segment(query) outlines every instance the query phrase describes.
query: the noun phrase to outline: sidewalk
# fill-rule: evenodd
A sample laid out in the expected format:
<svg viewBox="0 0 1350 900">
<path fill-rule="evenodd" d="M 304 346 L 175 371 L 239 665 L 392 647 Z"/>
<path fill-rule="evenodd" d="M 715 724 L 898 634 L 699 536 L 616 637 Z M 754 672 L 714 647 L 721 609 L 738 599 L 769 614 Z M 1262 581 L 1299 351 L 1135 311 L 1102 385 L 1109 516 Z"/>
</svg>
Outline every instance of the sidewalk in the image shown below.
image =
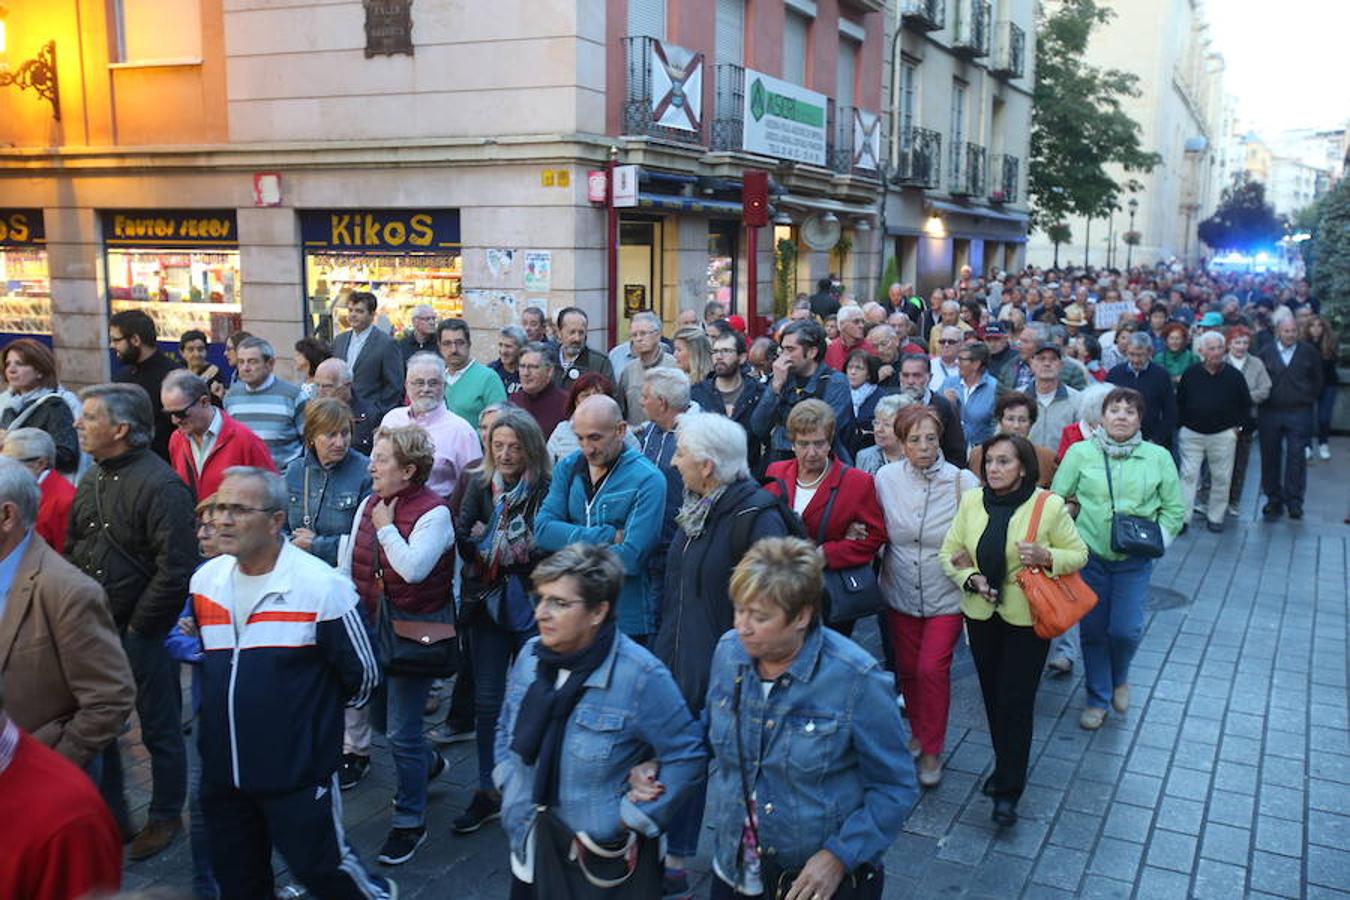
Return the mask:
<svg viewBox="0 0 1350 900">
<path fill-rule="evenodd" d="M 1267 525 L 1258 519 L 1259 460 L 1253 457 L 1243 517 L 1218 536 L 1196 528 L 1178 540 L 1155 570 L 1147 631 L 1132 672 L 1133 708 L 1092 735 L 1076 725 L 1082 702 L 1080 674 L 1043 681 L 1038 700 L 1030 783 L 1015 827 L 998 833 L 989 820 L 990 802 L 976 790 L 992 759 L 974 669 L 963 643 L 954 662 L 953 701 L 943 784 L 924 795 L 886 859 L 887 898 L 1111 897 L 1124 898 L 1350 897 L 1350 732 L 1347 728 L 1347 557 L 1350 529 L 1341 523 L 1350 508 L 1350 440 L 1336 439 L 1331 462 L 1311 462 L 1305 520 Z M 464 838 L 451 835 L 448 822 L 466 806 L 476 780 L 473 744 L 459 744 L 447 753 L 451 766 L 431 789 L 428 826 L 432 836 L 413 861 L 390 871 L 405 898 L 504 898 L 509 880 L 505 839 L 496 825 Z M 380 750 L 368 779 L 345 797 L 348 832 L 359 855 L 372 863 L 388 827 L 394 776 L 387 750 Z M 155 859 L 128 866 L 125 887 L 190 887 L 191 863 L 185 839 Z M 148 799 L 148 767 L 139 744 L 127 779 L 137 817 Z M 706 896 L 707 840 L 698 861 L 698 897 Z M 874 627 L 859 638 L 875 651 Z"/>
</svg>

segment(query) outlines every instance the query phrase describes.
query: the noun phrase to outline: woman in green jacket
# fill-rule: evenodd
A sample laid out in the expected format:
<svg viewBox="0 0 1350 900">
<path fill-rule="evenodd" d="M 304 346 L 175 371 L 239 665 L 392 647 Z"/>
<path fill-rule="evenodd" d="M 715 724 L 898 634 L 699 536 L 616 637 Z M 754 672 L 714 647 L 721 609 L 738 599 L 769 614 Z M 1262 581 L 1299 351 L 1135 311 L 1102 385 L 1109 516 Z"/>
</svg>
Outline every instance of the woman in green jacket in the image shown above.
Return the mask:
<svg viewBox="0 0 1350 900">
<path fill-rule="evenodd" d="M 1099 729 L 1107 714 L 1107 705 L 1123 715 L 1129 704 L 1128 669 L 1143 634 L 1145 601 L 1153 563 L 1152 558 L 1120 554 L 1111 548 L 1111 523 L 1114 512 L 1142 517 L 1159 523 L 1167 543 L 1180 532 L 1184 519 L 1178 473 L 1168 450 L 1142 440 L 1140 425 L 1144 412 L 1143 396 L 1130 388 L 1117 388 L 1104 397 L 1102 425 L 1091 438 L 1069 447 L 1053 481 L 1052 490 L 1066 498 L 1090 554 L 1082 576 L 1098 597 L 1098 605 L 1079 623 L 1088 700 L 1079 722 L 1087 730 Z"/>
<path fill-rule="evenodd" d="M 1026 597 L 1018 586 L 1016 574 L 1023 566 L 1038 566 L 1058 576 L 1082 568 L 1089 554 L 1059 496 L 1037 491 L 1038 465 L 1036 448 L 1024 437 L 999 434 L 983 442 L 980 477 L 985 487 L 965 491 L 939 554 L 944 571 L 963 591 L 962 610 L 983 696 L 995 757 L 995 768 L 982 790 L 994 800 L 992 819 L 1001 826 L 1016 822 L 1016 805 L 1025 785 L 1032 731 L 1035 696 L 1050 644 L 1036 635 Z M 1026 541 L 1028 527 L 1039 501 L 1044 503 L 1034 541 Z"/>
<path fill-rule="evenodd" d="M 1199 356 L 1191 349 L 1188 329 L 1182 322 L 1171 322 L 1163 328 L 1160 335 L 1163 340 L 1163 348 L 1156 361 L 1168 372 L 1174 387 L 1188 367 L 1201 361 Z"/>
</svg>

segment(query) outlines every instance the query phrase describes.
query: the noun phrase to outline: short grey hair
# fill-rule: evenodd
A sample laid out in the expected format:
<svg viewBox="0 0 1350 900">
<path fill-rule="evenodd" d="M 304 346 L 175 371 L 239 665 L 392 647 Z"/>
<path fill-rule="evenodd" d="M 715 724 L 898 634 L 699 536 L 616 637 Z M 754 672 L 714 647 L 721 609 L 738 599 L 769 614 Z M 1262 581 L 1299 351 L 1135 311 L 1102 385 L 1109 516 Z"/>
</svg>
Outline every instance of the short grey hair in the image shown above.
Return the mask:
<svg viewBox="0 0 1350 900">
<path fill-rule="evenodd" d="M 853 306 L 841 306 L 836 316 L 836 322 L 840 323 L 863 317 L 865 311 L 860 307 L 855 305 Z"/>
<path fill-rule="evenodd" d="M 1131 334 L 1128 340 L 1127 348 L 1142 349 L 1148 350 L 1151 354 L 1153 350 L 1153 342 L 1150 335 L 1136 331 Z"/>
<path fill-rule="evenodd" d="M 339 357 L 330 357 L 319 363 L 315 370 L 316 375 L 320 369 L 326 368 L 332 370 L 336 370 L 339 384 L 351 384 L 354 379 L 354 375 L 351 366 L 343 359 Z"/>
<path fill-rule="evenodd" d="M 529 342 L 524 331 L 521 327 L 513 325 L 508 325 L 503 327 L 499 331 L 499 336 L 510 340 L 516 344 L 518 348 L 523 347 Z"/>
<path fill-rule="evenodd" d="M 540 359 L 550 370 L 554 369 L 556 365 L 556 361 L 550 345 L 543 342 L 531 342 L 524 345 L 521 350 L 521 356 L 529 353 L 533 353 L 539 355 Z"/>
<path fill-rule="evenodd" d="M 31 528 L 36 521 L 40 500 L 40 492 L 36 479 L 30 470 L 15 460 L 7 458 L 0 458 L 0 503 L 11 502 L 16 505 L 22 526 L 26 529 Z"/>
<path fill-rule="evenodd" d="M 1118 386 L 1108 383 L 1098 383 L 1094 381 L 1081 392 L 1078 398 L 1080 419 L 1095 429 L 1101 424 L 1105 399 Z"/>
<path fill-rule="evenodd" d="M 276 359 L 276 355 L 273 346 L 270 342 L 260 337 L 252 336 L 240 342 L 236 349 L 236 353 L 242 350 L 251 349 L 259 349 L 264 361 L 270 362 Z"/>
<path fill-rule="evenodd" d="M 1199 335 L 1194 343 L 1197 351 L 1204 349 L 1206 344 L 1216 342 L 1222 347 L 1226 347 L 1226 341 L 1222 333 L 1215 331 L 1206 331 Z"/>
<path fill-rule="evenodd" d="M 187 401 L 194 404 L 202 398 L 210 395 L 210 387 L 206 380 L 186 369 L 177 369 L 167 375 L 162 384 L 162 388 L 182 394 Z"/>
<path fill-rule="evenodd" d="M 138 385 L 129 383 L 102 383 L 85 388 L 79 394 L 80 401 L 95 400 L 102 406 L 111 425 L 128 425 L 126 444 L 134 449 L 145 447 L 151 443 L 154 432 L 154 422 L 153 407 L 145 390 Z"/>
<path fill-rule="evenodd" d="M 955 300 L 945 300 L 940 307 L 940 312 L 945 312 L 950 309 L 959 312 L 961 307 L 959 303 Z"/>
<path fill-rule="evenodd" d="M 902 409 L 919 401 L 904 392 L 899 392 L 884 396 L 877 403 L 874 410 L 874 416 L 888 416 L 893 418 Z"/>
<path fill-rule="evenodd" d="M 443 359 L 439 354 L 428 351 L 419 351 L 410 356 L 405 366 L 405 373 L 410 373 L 413 368 L 420 366 L 435 366 L 443 382 L 448 376 L 447 367 Z"/>
<path fill-rule="evenodd" d="M 728 417 L 712 413 L 703 412 L 682 417 L 677 427 L 678 446 L 695 461 L 707 460 L 713 462 L 713 478 L 721 485 L 729 484 L 741 478 L 749 477 L 747 454 L 748 441 L 744 427 Z"/>
<path fill-rule="evenodd" d="M 8 432 L 5 441 L 3 451 L 5 456 L 22 462 L 32 460 L 45 460 L 49 468 L 55 465 L 56 450 L 53 438 L 44 430 L 33 427 L 21 427 Z"/>
<path fill-rule="evenodd" d="M 222 475 L 226 478 L 236 477 L 243 478 L 250 478 L 262 482 L 268 511 L 286 511 L 289 499 L 289 495 L 283 477 L 276 473 L 259 467 L 247 466 L 233 466 L 226 469 Z"/>
<path fill-rule="evenodd" d="M 630 321 L 630 326 L 639 322 L 639 321 L 646 322 L 653 327 L 659 332 L 662 327 L 662 322 L 659 316 L 650 311 L 643 311 L 635 314 Z"/>
<path fill-rule="evenodd" d="M 643 380 L 643 386 L 648 389 L 653 397 L 663 400 L 673 409 L 682 411 L 688 409 L 690 402 L 690 381 L 688 375 L 678 368 L 662 366 L 658 366 L 646 371 Z"/>
<path fill-rule="evenodd" d="M 898 333 L 894 327 L 885 323 L 879 323 L 872 326 L 868 332 L 868 336 L 880 332 L 884 338 L 898 339 Z"/>
</svg>

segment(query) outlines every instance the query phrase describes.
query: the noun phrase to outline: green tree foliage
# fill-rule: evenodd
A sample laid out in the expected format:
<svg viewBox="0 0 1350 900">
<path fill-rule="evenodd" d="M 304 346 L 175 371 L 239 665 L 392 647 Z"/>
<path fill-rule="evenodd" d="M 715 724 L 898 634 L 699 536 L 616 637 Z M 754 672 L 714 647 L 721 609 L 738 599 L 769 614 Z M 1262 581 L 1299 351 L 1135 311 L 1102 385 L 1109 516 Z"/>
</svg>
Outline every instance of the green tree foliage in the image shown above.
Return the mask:
<svg viewBox="0 0 1350 900">
<path fill-rule="evenodd" d="M 1321 216 L 1317 224 L 1315 237 L 1311 240 L 1313 263 L 1311 288 L 1314 296 L 1322 302 L 1324 314 L 1330 317 L 1334 327 L 1344 336 L 1350 323 L 1350 179 L 1341 179 L 1334 189 L 1319 204 Z"/>
<path fill-rule="evenodd" d="M 898 259 L 894 256 L 889 256 L 879 283 L 877 287 L 875 299 L 879 302 L 887 300 L 889 295 L 889 288 L 891 284 L 899 282 Z"/>
<path fill-rule="evenodd" d="M 1231 186 L 1224 188 L 1216 212 L 1197 226 L 1198 238 L 1215 251 L 1236 250 L 1242 252 L 1268 248 L 1281 238 L 1284 226 L 1276 216 L 1272 206 L 1265 201 L 1265 187 L 1261 182 L 1252 180 L 1244 173 L 1239 173 Z"/>
<path fill-rule="evenodd" d="M 1116 15 L 1108 5 L 1091 0 L 1059 0 L 1038 24 L 1035 88 L 1030 148 L 1028 192 L 1033 201 L 1032 225 L 1044 229 L 1072 214 L 1093 217 L 1103 216 L 1116 207 L 1121 190 L 1137 191 L 1142 186 L 1131 177 L 1122 185 L 1106 172 L 1106 164 L 1117 163 L 1128 173 L 1151 171 L 1161 157 L 1140 147 L 1140 126 L 1122 108 L 1122 100 L 1139 95 L 1136 76 L 1119 70 L 1098 68 L 1084 62 L 1092 31 Z"/>
</svg>

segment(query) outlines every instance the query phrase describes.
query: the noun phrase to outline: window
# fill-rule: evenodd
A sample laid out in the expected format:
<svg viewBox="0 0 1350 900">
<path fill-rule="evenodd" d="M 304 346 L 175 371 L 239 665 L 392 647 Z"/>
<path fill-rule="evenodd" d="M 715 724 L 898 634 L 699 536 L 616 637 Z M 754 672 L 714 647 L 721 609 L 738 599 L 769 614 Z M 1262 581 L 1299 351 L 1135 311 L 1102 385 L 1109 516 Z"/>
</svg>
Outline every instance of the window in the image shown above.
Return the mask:
<svg viewBox="0 0 1350 900">
<path fill-rule="evenodd" d="M 967 85 L 959 80 L 953 82 L 951 121 L 951 136 L 953 153 L 958 154 L 965 141 L 965 114 Z"/>
<path fill-rule="evenodd" d="M 745 0 L 717 0 L 715 27 L 715 65 L 730 64 L 741 65 L 743 61 Z"/>
<path fill-rule="evenodd" d="M 805 85 L 806 73 L 807 38 L 810 21 L 806 16 L 789 8 L 785 13 L 783 41 L 783 79 L 800 85 Z"/>
<path fill-rule="evenodd" d="M 634 36 L 648 36 L 664 41 L 666 34 L 666 0 L 628 0 L 628 34 Z"/>
<path fill-rule="evenodd" d="M 197 0 L 114 0 L 113 9 L 116 32 L 115 62 L 128 63 L 167 60 L 200 60 L 202 54 L 201 39 L 200 4 Z"/>
<path fill-rule="evenodd" d="M 901 151 L 907 151 L 912 144 L 912 134 L 915 123 L 917 68 L 916 64 L 908 60 L 902 60 L 900 64 L 897 105 L 897 116 L 900 147 Z"/>
<path fill-rule="evenodd" d="M 841 34 L 839 41 L 836 80 L 836 104 L 838 109 L 854 106 L 854 94 L 857 62 L 860 46 L 856 40 Z"/>
</svg>

